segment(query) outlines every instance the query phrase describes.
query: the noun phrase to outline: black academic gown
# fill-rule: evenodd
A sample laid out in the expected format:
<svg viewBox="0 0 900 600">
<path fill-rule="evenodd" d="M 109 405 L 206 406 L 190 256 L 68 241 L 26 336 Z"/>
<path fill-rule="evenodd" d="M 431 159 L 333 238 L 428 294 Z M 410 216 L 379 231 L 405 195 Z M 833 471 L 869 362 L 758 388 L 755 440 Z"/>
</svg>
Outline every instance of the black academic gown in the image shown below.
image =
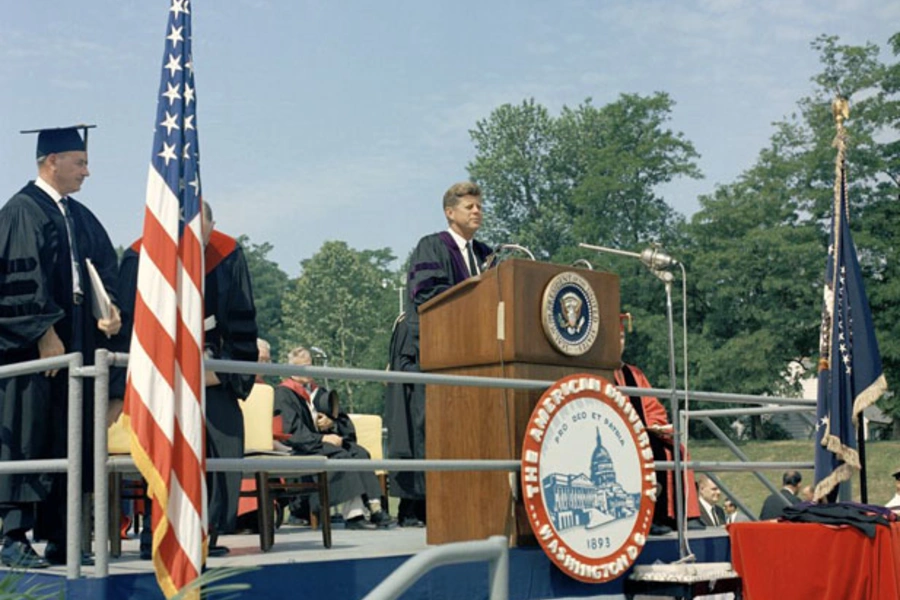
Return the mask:
<svg viewBox="0 0 900 600">
<path fill-rule="evenodd" d="M 65 219 L 54 200 L 31 181 L 7 202 L 0 212 L 0 365 L 39 358 L 38 341 L 50 326 L 54 327 L 67 352 L 82 352 L 85 365 L 93 364 L 94 349 L 107 345 L 106 337 L 98 330 L 91 309 L 92 293 L 83 259 L 90 258 L 96 267 L 113 302 L 117 304 L 115 292 L 116 253 L 104 228 L 89 209 L 70 197 L 69 208 L 74 224 L 74 236 L 81 261 L 80 276 L 84 297 L 81 306 L 73 303 L 72 265 Z M 68 371 L 63 369 L 51 379 L 41 373 L 0 380 L 0 460 L 61 458 L 67 455 Z M 0 475 L 0 503 L 36 502 L 51 497 L 51 502 L 65 515 L 65 477 L 58 474 Z M 83 485 L 85 492 L 93 489 L 93 380 L 86 377 L 83 381 Z M 46 524 L 52 530 L 62 525 L 60 520 Z"/>
<path fill-rule="evenodd" d="M 370 459 L 370 453 L 357 443 L 355 428 L 347 415 L 341 412 L 335 420 L 335 431 L 323 433 L 318 431 L 307 404 L 307 400 L 294 389 L 298 385 L 284 384 L 275 387 L 274 413 L 282 417 L 282 431 L 291 437 L 281 443 L 290 447 L 295 455 L 314 455 L 325 456 L 330 459 Z M 329 472 L 328 478 L 330 506 L 334 506 L 365 494 L 371 500 L 380 499 L 381 489 L 374 472 Z M 323 441 L 325 433 L 335 433 L 343 438 L 343 446 L 337 446 Z M 318 510 L 319 502 L 317 495 L 310 503 L 311 510 Z"/>
<path fill-rule="evenodd" d="M 214 358 L 255 362 L 258 358 L 256 313 L 248 267 L 242 250 L 233 238 L 214 230 L 205 252 L 205 319 L 215 315 L 216 327 L 205 334 L 205 347 Z M 244 442 L 243 416 L 237 400 L 247 398 L 254 383 L 255 376 L 229 373 L 217 373 L 221 385 L 206 387 L 206 449 L 208 458 L 242 458 Z M 235 526 L 242 474 L 238 472 L 209 472 L 207 478 L 210 529 L 219 533 L 231 532 Z M 119 271 L 119 283 L 122 300 L 122 331 L 115 341 L 117 350 L 127 352 L 132 330 L 140 246 L 140 239 L 125 252 Z M 118 369 L 111 376 L 111 397 L 123 397 L 125 386 L 125 369 Z"/>
<path fill-rule="evenodd" d="M 783 511 L 786 506 L 784 502 L 777 496 L 781 495 L 791 506 L 801 503 L 799 497 L 792 493 L 789 489 L 783 488 L 778 494 L 774 493 L 769 495 L 765 500 L 760 513 L 759 519 L 762 520 L 776 519 L 782 516 Z"/>
<path fill-rule="evenodd" d="M 410 269 L 408 275 L 408 311 L 395 324 L 390 345 L 390 369 L 396 371 L 419 372 L 419 321 L 418 308 L 432 298 L 469 277 L 465 259 L 448 231 L 423 236 L 410 258 Z M 385 421 L 388 428 L 388 458 L 425 459 L 425 394 L 423 385 L 403 384 L 389 384 L 386 391 L 385 404 Z M 410 499 L 423 499 L 425 492 L 424 472 L 390 472 L 390 488 L 392 496 Z M 491 252 L 490 247 L 473 239 L 473 251 L 479 264 L 483 264 Z"/>
</svg>

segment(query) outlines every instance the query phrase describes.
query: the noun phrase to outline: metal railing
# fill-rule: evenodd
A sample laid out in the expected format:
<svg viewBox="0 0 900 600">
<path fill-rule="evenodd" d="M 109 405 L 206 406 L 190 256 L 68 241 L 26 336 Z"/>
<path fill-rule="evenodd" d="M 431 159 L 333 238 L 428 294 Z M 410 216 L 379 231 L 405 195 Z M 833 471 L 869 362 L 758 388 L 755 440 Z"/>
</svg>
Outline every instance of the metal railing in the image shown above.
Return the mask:
<svg viewBox="0 0 900 600">
<path fill-rule="evenodd" d="M 77 579 L 80 575 L 82 528 L 82 439 L 83 427 L 82 418 L 83 396 L 82 378 L 84 374 L 82 353 L 70 353 L 55 357 L 22 362 L 0 367 L 0 379 L 66 369 L 68 380 L 68 421 L 67 458 L 12 461 L 0 461 L 0 473 L 67 473 L 66 538 L 66 579 Z M 44 415 L 48 420 L 54 415 Z"/>
<path fill-rule="evenodd" d="M 93 366 L 83 367 L 81 354 L 74 353 L 55 358 L 21 363 L 0 367 L 0 378 L 35 373 L 56 368 L 69 368 L 69 423 L 68 458 L 5 462 L 0 462 L 0 473 L 35 472 L 67 472 L 69 503 L 67 509 L 67 579 L 80 577 L 81 534 L 82 414 L 82 377 L 95 377 L 94 428 L 94 501 L 96 556 L 95 578 L 108 577 L 109 553 L 109 524 L 108 473 L 113 472 L 138 472 L 130 456 L 108 457 L 106 415 L 109 399 L 109 367 L 127 365 L 127 354 L 109 352 L 101 349 L 96 352 Z M 204 367 L 215 371 L 288 377 L 293 375 L 350 380 L 482 387 L 521 390 L 544 390 L 555 382 L 548 381 L 431 374 L 219 360 L 207 360 Z M 519 471 L 521 462 L 514 460 L 342 460 L 337 464 L 324 458 L 297 457 L 257 458 L 250 459 L 209 459 L 206 464 L 209 471 L 255 472 L 263 468 L 273 473 L 298 473 L 314 471 L 368 471 L 377 469 L 411 471 Z M 685 461 L 682 467 L 702 472 L 751 471 L 774 493 L 778 490 L 759 473 L 759 469 L 812 469 L 812 462 L 751 462 L 715 424 L 709 417 L 767 412 L 806 411 L 816 403 L 805 399 L 705 392 L 690 392 L 690 400 L 781 406 L 762 408 L 723 409 L 716 411 L 693 411 L 688 414 L 699 417 L 742 462 L 710 461 Z M 630 396 L 672 396 L 671 390 L 622 386 L 619 390 Z M 656 462 L 656 470 L 673 470 L 673 462 Z M 679 390 L 675 394 L 682 399 L 688 395 Z"/>
<path fill-rule="evenodd" d="M 490 600 L 507 600 L 509 572 L 508 542 L 504 536 L 492 536 L 486 540 L 449 543 L 424 550 L 409 559 L 364 597 L 364 600 L 394 600 L 430 571 L 441 566 L 472 562 L 489 561 L 489 579 L 488 583 Z"/>
</svg>

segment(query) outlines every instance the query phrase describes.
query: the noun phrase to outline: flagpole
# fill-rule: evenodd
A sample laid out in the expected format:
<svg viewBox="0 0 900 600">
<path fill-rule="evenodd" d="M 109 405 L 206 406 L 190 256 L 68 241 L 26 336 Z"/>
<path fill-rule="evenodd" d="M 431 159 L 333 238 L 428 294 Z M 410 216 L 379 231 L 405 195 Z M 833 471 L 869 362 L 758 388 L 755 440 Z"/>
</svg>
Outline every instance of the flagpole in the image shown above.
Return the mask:
<svg viewBox="0 0 900 600">
<path fill-rule="evenodd" d="M 860 464 L 860 495 L 861 503 L 868 504 L 867 476 L 867 472 L 865 448 L 865 426 L 864 417 L 861 413 L 859 416 L 859 426 L 857 430 L 858 441 L 858 449 Z"/>
<path fill-rule="evenodd" d="M 837 149 L 837 155 L 835 167 L 835 187 L 841 187 L 835 190 L 835 203 L 847 202 L 847 159 L 846 154 L 847 132 L 844 128 L 844 120 L 850 117 L 850 105 L 846 98 L 838 95 L 831 104 L 836 132 L 835 145 Z M 859 455 L 859 499 L 864 505 L 869 503 L 869 488 L 867 480 L 866 457 L 866 436 L 865 417 L 860 412 L 856 426 L 856 444 Z M 850 215 L 849 207 L 835 206 L 836 215 Z M 850 486 L 850 482 L 848 481 L 843 485 Z M 837 269 L 835 269 L 835 278 L 837 275 Z"/>
<path fill-rule="evenodd" d="M 832 111 L 835 123 L 836 133 L 834 144 L 837 151 L 835 169 L 836 173 L 835 188 L 835 215 L 849 217 L 849 206 L 840 206 L 848 201 L 846 167 L 846 130 L 844 126 L 844 121 L 849 118 L 849 101 L 838 93 L 832 103 Z M 867 471 L 865 453 L 865 435 L 864 416 L 860 412 L 856 426 L 858 459 L 860 466 L 859 476 L 860 480 L 860 501 L 865 505 L 868 501 Z M 841 483 L 841 498 L 852 499 L 851 479 Z M 835 268 L 835 279 L 838 275 L 838 270 Z"/>
</svg>

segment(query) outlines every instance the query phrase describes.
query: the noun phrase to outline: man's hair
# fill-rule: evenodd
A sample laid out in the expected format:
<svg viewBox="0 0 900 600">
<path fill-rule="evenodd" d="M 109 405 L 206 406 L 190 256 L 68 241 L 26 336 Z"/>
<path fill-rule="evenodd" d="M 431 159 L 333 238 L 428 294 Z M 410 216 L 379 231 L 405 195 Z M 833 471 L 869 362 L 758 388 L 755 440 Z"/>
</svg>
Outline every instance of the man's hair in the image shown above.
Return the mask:
<svg viewBox="0 0 900 600">
<path fill-rule="evenodd" d="M 455 207 L 463 196 L 474 196 L 480 198 L 482 194 L 480 187 L 476 184 L 469 181 L 454 183 L 445 193 L 443 199 L 443 208 L 446 209 Z"/>
<path fill-rule="evenodd" d="M 696 482 L 699 490 L 713 484 L 714 486 L 715 482 L 710 478 L 704 474 L 697 475 Z"/>
<path fill-rule="evenodd" d="M 271 352 L 271 347 L 270 343 L 266 340 L 262 338 L 257 338 L 257 346 L 259 351 L 266 350 Z"/>
<path fill-rule="evenodd" d="M 298 358 L 303 355 L 309 355 L 311 359 L 311 354 L 307 347 L 299 346 L 294 348 L 288 352 L 288 360 L 290 361 L 294 359 Z"/>
<path fill-rule="evenodd" d="M 802 475 L 797 471 L 788 471 L 783 474 L 783 485 L 787 485 L 796 486 L 802 481 Z"/>
</svg>

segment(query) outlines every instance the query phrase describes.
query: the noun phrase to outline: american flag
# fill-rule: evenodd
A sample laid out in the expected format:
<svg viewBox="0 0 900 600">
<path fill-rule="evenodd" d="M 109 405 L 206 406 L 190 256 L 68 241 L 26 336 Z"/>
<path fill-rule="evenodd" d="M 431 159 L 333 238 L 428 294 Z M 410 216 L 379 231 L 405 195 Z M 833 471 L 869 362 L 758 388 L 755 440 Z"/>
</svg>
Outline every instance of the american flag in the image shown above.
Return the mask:
<svg viewBox="0 0 900 600">
<path fill-rule="evenodd" d="M 201 574 L 207 539 L 206 467 L 204 429 L 205 402 L 203 376 L 203 293 L 204 269 L 201 230 L 201 196 L 194 77 L 191 53 L 191 14 L 188 0 L 171 0 L 148 181 L 125 405 L 125 413 L 130 422 L 132 456 L 146 480 L 153 502 L 153 563 L 161 590 L 170 598 Z"/>
<path fill-rule="evenodd" d="M 824 498 L 839 484 L 850 479 L 861 467 L 856 438 L 856 430 L 860 413 L 879 398 L 887 388 L 863 279 L 849 225 L 848 189 L 845 160 L 845 135 L 840 120 L 835 144 L 838 150 L 832 223 L 826 265 L 821 332 L 817 408 L 817 441 L 815 457 L 815 500 Z"/>
</svg>

